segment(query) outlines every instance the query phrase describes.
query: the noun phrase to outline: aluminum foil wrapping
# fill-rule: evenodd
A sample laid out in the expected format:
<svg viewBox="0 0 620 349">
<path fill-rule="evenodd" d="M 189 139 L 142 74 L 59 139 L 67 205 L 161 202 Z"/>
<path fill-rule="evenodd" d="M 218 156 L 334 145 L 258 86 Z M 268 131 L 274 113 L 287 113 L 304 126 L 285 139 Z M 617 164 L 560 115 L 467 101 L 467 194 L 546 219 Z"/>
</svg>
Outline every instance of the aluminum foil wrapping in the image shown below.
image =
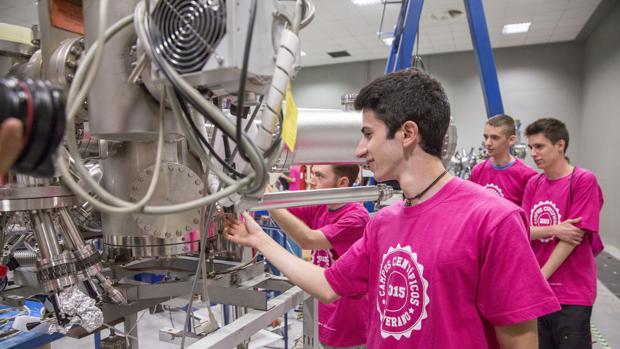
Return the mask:
<svg viewBox="0 0 620 349">
<path fill-rule="evenodd" d="M 77 287 L 72 287 L 62 291 L 58 296 L 60 311 L 66 315 L 71 317 L 69 327 L 74 324 L 80 324 L 86 331 L 91 332 L 102 326 L 104 319 L 103 313 L 95 304 L 95 300 L 89 297 L 78 289 Z"/>
</svg>

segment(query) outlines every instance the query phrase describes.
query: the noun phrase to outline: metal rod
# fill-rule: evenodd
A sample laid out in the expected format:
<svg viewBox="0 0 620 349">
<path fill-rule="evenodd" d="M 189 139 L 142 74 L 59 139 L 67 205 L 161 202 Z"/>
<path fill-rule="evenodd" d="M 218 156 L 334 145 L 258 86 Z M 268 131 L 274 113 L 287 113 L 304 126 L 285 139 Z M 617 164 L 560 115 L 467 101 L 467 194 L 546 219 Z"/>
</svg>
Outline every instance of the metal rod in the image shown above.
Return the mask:
<svg viewBox="0 0 620 349">
<path fill-rule="evenodd" d="M 251 211 L 268 210 L 272 209 L 325 204 L 357 202 L 370 201 L 382 201 L 390 198 L 393 194 L 393 188 L 383 185 L 371 186 L 326 189 L 299 191 L 293 191 L 270 193 L 265 193 L 261 201 L 255 206 L 248 209 Z"/>
<path fill-rule="evenodd" d="M 137 318 L 137 313 L 132 313 L 134 314 L 129 314 L 124 317 L 124 332 L 128 335 L 129 349 L 139 349 L 138 335 Z"/>
<path fill-rule="evenodd" d="M 45 211 L 36 211 L 31 214 L 31 220 L 33 223 L 33 227 L 38 244 L 40 253 L 42 258 L 50 259 L 61 254 L 60 246 L 57 240 L 55 228 L 49 212 Z"/>
<path fill-rule="evenodd" d="M 297 306 L 304 298 L 304 291 L 297 287 L 293 287 L 281 295 L 270 300 L 267 311 L 251 310 L 245 315 L 239 318 L 226 326 L 189 346 L 188 349 L 217 348 L 232 348 L 250 337 L 261 329 L 265 328 L 274 320 L 281 316 L 289 310 Z"/>
<path fill-rule="evenodd" d="M 85 242 L 80 234 L 78 229 L 75 225 L 71 216 L 66 208 L 62 208 L 58 211 L 65 226 L 66 237 L 70 240 L 71 244 L 78 250 L 85 246 Z"/>
</svg>

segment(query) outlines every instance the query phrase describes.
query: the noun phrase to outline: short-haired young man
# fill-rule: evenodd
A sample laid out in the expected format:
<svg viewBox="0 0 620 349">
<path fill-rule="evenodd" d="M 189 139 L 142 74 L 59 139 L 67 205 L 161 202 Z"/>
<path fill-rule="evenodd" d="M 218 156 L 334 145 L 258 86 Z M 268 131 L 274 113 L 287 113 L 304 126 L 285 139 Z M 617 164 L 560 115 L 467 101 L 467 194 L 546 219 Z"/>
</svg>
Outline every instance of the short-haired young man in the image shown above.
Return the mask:
<svg viewBox="0 0 620 349">
<path fill-rule="evenodd" d="M 365 227 L 370 218 L 366 209 L 359 203 L 348 203 L 344 204 L 334 204 L 285 209 L 277 209 L 269 211 L 272 218 L 288 236 L 292 238 L 303 249 L 312 250 L 312 263 L 323 268 L 328 268 L 353 245 L 356 241 L 362 237 Z M 319 340 L 324 348 L 347 348 L 363 346 L 366 342 L 368 326 L 368 297 L 362 297 L 352 298 L 344 297 L 339 300 L 330 304 L 318 303 L 318 324 Z M 360 169 L 358 165 L 312 165 L 309 185 L 310 189 L 321 189 L 351 187 L 357 179 Z"/>
<path fill-rule="evenodd" d="M 531 228 L 531 244 L 545 277 L 561 304 L 562 310 L 539 319 L 539 334 L 540 348 L 591 348 L 590 320 L 592 308 L 596 295 L 596 266 L 594 254 L 603 246 L 598 234 L 600 213 L 603 203 L 603 197 L 595 175 L 588 170 L 571 165 L 565 155 L 569 142 L 569 134 L 565 124 L 556 119 L 548 118 L 537 120 L 526 128 L 526 134 L 533 159 L 538 167 L 545 172 L 530 179 L 525 191 L 522 207 L 528 216 Z"/>
<path fill-rule="evenodd" d="M 507 199 L 519 206 L 521 206 L 522 199 L 526 184 L 532 176 L 538 173 L 522 161 L 514 157 L 510 153 L 510 148 L 515 144 L 516 138 L 516 128 L 514 119 L 507 115 L 501 114 L 488 119 L 484 128 L 484 143 L 490 158 L 475 166 L 472 171 L 470 181 L 481 185 L 497 195 Z"/>
<path fill-rule="evenodd" d="M 559 310 L 559 304 L 541 274 L 529 244 L 525 218 L 520 208 L 490 193 L 482 187 L 447 174 L 440 158 L 444 135 L 449 125 L 450 113 L 448 100 L 440 84 L 427 74 L 416 70 L 406 70 L 380 77 L 362 89 L 355 102 L 356 109 L 363 111 L 362 138 L 355 153 L 365 160 L 378 181 L 397 179 L 407 199 L 379 211 L 368 224 L 363 237 L 328 269 L 324 270 L 298 260 L 267 238 L 258 225 L 229 222 L 225 232 L 230 240 L 257 248 L 295 283 L 323 301 L 332 301 L 339 297 L 368 295 L 371 309 L 368 348 L 535 348 L 537 344 L 536 319 L 540 316 Z"/>
</svg>

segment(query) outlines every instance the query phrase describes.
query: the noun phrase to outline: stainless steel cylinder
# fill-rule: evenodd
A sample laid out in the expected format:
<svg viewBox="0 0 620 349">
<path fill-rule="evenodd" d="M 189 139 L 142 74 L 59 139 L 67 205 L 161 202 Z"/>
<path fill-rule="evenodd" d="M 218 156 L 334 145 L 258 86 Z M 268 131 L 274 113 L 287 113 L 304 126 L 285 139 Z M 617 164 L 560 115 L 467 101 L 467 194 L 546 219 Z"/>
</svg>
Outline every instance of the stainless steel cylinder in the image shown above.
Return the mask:
<svg viewBox="0 0 620 349">
<path fill-rule="evenodd" d="M 272 209 L 305 206 L 321 204 L 346 203 L 351 202 L 374 201 L 383 201 L 391 198 L 394 192 L 391 187 L 384 185 L 370 186 L 327 189 L 310 190 L 300 191 L 290 191 L 267 193 L 263 195 L 262 201 L 253 207 L 247 207 L 252 211 L 268 210 Z"/>
<path fill-rule="evenodd" d="M 284 149 L 279 159 L 276 163 L 276 168 L 284 169 L 294 164 L 315 164 L 319 163 L 346 164 L 360 164 L 364 161 L 355 156 L 355 151 L 361 138 L 362 118 L 361 112 L 324 109 L 313 109 L 299 108 L 298 113 L 298 126 L 295 150 Z"/>
<path fill-rule="evenodd" d="M 102 214 L 102 221 L 105 251 L 109 259 L 130 259 L 143 257 L 168 256 L 189 253 L 192 249 L 192 241 L 198 240 L 198 226 L 200 222 L 201 209 L 195 209 L 175 214 L 163 215 L 127 214 Z M 154 163 L 156 156 L 155 146 L 152 142 L 146 143 L 128 142 L 112 157 L 101 161 L 102 169 L 105 175 L 102 180 L 103 186 L 114 195 L 128 201 L 139 201 L 144 197 L 154 172 Z M 159 178 L 155 193 L 147 205 L 167 205 L 179 203 L 199 198 L 203 193 L 204 186 L 201 179 L 199 165 L 186 156 L 187 149 L 180 143 L 165 143 Z"/>
<path fill-rule="evenodd" d="M 136 42 L 137 38 L 133 27 L 129 26 L 120 32 L 106 44 L 99 71 L 89 94 L 88 102 L 90 129 L 92 134 L 108 140 L 131 140 L 142 141 L 157 139 L 158 125 L 159 104 L 140 86 L 127 81 L 137 57 Z M 86 35 L 86 47 L 91 48 L 98 34 L 99 0 L 85 0 L 83 4 L 84 8 L 84 24 Z M 120 19 L 133 13 L 138 0 L 129 0 L 110 2 L 108 10 L 108 27 Z M 179 133 L 174 117 L 166 117 L 166 131 Z"/>
<path fill-rule="evenodd" d="M 49 211 L 36 211 L 31 214 L 31 219 L 36 239 L 38 243 L 40 253 L 42 258 L 50 260 L 61 254 L 60 245 L 57 239 L 57 234 Z"/>
</svg>

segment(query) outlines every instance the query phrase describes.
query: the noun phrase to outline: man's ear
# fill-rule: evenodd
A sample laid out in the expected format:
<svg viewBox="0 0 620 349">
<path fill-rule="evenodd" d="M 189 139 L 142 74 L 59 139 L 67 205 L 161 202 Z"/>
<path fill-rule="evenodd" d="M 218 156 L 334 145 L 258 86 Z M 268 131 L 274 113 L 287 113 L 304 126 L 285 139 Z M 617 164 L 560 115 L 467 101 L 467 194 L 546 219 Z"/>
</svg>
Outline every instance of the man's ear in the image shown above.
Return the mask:
<svg viewBox="0 0 620 349">
<path fill-rule="evenodd" d="M 403 134 L 403 146 L 407 147 L 415 144 L 419 143 L 419 132 L 418 125 L 414 122 L 408 119 L 401 127 Z"/>
<path fill-rule="evenodd" d="M 564 154 L 566 153 L 566 148 L 565 150 L 566 143 L 564 139 L 561 139 L 555 144 L 559 151 Z"/>
<path fill-rule="evenodd" d="M 509 141 L 509 145 L 512 146 L 516 144 L 516 135 L 511 135 L 508 139 Z"/>
<path fill-rule="evenodd" d="M 337 178 L 336 186 L 340 188 L 341 187 L 346 187 L 350 186 L 349 179 L 348 177 L 344 176 Z"/>
</svg>

